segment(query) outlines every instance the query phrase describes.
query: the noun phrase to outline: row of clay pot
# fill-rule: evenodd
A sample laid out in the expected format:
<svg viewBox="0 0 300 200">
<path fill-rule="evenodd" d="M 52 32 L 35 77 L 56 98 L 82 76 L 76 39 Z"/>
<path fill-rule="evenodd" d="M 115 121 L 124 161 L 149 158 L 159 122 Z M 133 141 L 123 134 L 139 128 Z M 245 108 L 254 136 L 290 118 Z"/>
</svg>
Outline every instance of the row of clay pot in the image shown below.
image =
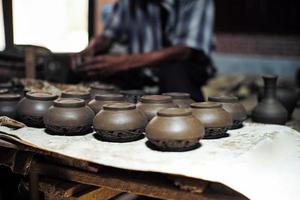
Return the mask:
<svg viewBox="0 0 300 200">
<path fill-rule="evenodd" d="M 224 136 L 228 128 L 232 128 L 232 119 L 237 120 L 235 128 L 241 125 L 247 114 L 238 102 L 236 98 L 228 97 L 212 97 L 208 99 L 212 101 L 222 102 L 223 106 L 219 103 L 209 102 L 193 103 L 188 94 L 176 93 L 161 95 L 150 95 L 142 96 L 137 104 L 127 103 L 122 94 L 97 94 L 94 100 L 90 101 L 87 107 L 88 98 L 88 94 L 73 92 L 63 93 L 60 99 L 55 95 L 45 92 L 27 92 L 25 96 L 17 105 L 17 115 L 19 120 L 30 126 L 37 127 L 46 127 L 46 131 L 51 134 L 68 135 L 75 135 L 84 134 L 90 132 L 93 126 L 99 138 L 106 141 L 125 142 L 135 140 L 142 137 L 146 126 L 146 135 L 152 145 L 162 150 L 185 150 L 193 148 L 199 144 L 199 140 L 203 137 L 210 138 L 215 138 Z M 73 97 L 80 97 L 81 99 Z"/>
</svg>

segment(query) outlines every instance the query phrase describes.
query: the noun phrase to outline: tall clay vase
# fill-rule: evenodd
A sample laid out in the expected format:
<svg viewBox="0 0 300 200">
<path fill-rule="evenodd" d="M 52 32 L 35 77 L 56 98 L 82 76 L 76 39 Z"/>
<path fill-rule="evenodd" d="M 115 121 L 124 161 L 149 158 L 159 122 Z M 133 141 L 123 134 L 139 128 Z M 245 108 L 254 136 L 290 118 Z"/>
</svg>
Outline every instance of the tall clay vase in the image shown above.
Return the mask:
<svg viewBox="0 0 300 200">
<path fill-rule="evenodd" d="M 262 100 L 255 108 L 252 113 L 252 121 L 257 122 L 269 124 L 279 124 L 284 125 L 286 122 L 288 118 L 288 113 L 284 106 L 277 100 L 276 95 L 276 86 L 277 76 L 273 76 L 269 75 L 271 76 L 263 76 L 264 84 L 264 96 Z"/>
</svg>

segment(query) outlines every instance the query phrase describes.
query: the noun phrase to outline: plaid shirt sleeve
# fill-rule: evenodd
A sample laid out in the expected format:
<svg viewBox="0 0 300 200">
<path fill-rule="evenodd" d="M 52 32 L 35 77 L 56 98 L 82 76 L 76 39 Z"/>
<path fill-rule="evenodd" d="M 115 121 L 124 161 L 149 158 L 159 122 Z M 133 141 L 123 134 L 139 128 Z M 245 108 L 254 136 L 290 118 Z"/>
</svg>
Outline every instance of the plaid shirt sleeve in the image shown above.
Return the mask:
<svg viewBox="0 0 300 200">
<path fill-rule="evenodd" d="M 214 18 L 214 9 L 213 0 L 181 0 L 177 2 L 179 2 L 178 11 L 177 15 L 178 17 L 177 21 L 172 33 L 169 38 L 170 42 L 174 45 L 184 45 L 195 49 L 204 51 L 207 54 L 209 54 L 212 46 Z"/>
<path fill-rule="evenodd" d="M 126 28 L 126 17 L 127 19 L 126 9 L 128 5 L 128 4 L 127 0 L 118 0 L 114 5 L 111 13 L 109 19 L 104 28 L 104 35 L 110 38 L 115 41 L 122 42 L 126 41 L 127 36 L 126 35 L 127 31 L 125 30 Z"/>
</svg>

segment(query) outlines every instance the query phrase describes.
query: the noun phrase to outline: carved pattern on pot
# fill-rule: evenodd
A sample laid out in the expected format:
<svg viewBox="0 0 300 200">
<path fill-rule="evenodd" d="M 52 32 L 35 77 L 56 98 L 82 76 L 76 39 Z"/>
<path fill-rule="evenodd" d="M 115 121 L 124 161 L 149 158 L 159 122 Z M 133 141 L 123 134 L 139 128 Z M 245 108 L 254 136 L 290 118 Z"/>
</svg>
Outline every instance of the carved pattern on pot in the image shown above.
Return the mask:
<svg viewBox="0 0 300 200">
<path fill-rule="evenodd" d="M 220 138 L 226 136 L 226 133 L 228 129 L 228 127 L 206 127 L 205 130 L 205 134 L 204 139 L 215 139 Z"/>
<path fill-rule="evenodd" d="M 55 134 L 68 135 L 80 135 L 88 133 L 93 131 L 92 130 L 91 125 L 87 126 L 78 126 L 70 127 L 60 126 L 50 125 L 46 125 L 46 129 L 51 133 Z"/>
<path fill-rule="evenodd" d="M 149 139 L 150 142 L 160 150 L 165 151 L 185 151 L 193 149 L 199 146 L 199 142 L 200 138 L 195 139 L 179 140 L 163 140 Z"/>
<path fill-rule="evenodd" d="M 105 141 L 116 142 L 128 142 L 133 141 L 139 139 L 143 135 L 144 129 L 137 129 L 133 130 L 120 130 L 116 131 L 100 130 L 96 130 L 97 136 L 100 139 Z"/>
</svg>

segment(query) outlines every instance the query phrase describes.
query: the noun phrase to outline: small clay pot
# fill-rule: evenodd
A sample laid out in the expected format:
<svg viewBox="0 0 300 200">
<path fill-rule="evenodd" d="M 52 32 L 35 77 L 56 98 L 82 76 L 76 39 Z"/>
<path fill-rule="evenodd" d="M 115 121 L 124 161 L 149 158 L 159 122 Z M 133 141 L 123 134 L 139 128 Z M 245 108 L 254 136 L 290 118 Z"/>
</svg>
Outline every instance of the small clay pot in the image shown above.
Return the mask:
<svg viewBox="0 0 300 200">
<path fill-rule="evenodd" d="M 49 107 L 53 105 L 53 102 L 58 96 L 48 92 L 27 92 L 24 97 L 18 104 L 17 109 L 17 113 L 19 120 L 29 126 L 40 128 L 44 127 L 43 118 L 49 108 Z"/>
<path fill-rule="evenodd" d="M 191 99 L 191 95 L 188 93 L 172 92 L 170 93 L 163 93 L 163 95 L 170 96 L 172 97 L 173 101 L 173 102 L 177 107 L 182 108 L 190 108 L 190 105 L 195 102 L 195 101 Z"/>
<path fill-rule="evenodd" d="M 192 112 L 192 113 L 197 119 L 201 121 L 205 128 L 205 134 L 204 138 L 220 138 L 225 136 L 227 131 L 232 125 L 232 119 L 230 114 L 223 109 L 221 104 L 212 102 L 202 102 L 200 103 L 195 103 L 191 104 Z"/>
<path fill-rule="evenodd" d="M 102 110 L 103 105 L 113 103 L 118 103 L 125 102 L 125 99 L 123 95 L 121 94 L 97 94 L 94 100 L 90 101 L 88 104 L 88 105 L 94 112 L 96 114 L 101 110 Z"/>
<path fill-rule="evenodd" d="M 145 95 L 145 92 L 142 90 L 124 90 L 119 93 L 123 94 L 128 102 L 136 104 L 143 95 Z"/>
<path fill-rule="evenodd" d="M 0 89 L 0 94 L 6 94 L 10 91 L 8 89 Z"/>
<path fill-rule="evenodd" d="M 208 101 L 212 102 L 216 102 L 222 104 L 223 109 L 229 113 L 230 113 L 231 116 L 233 121 L 232 122 L 232 127 L 229 129 L 234 129 L 241 128 L 242 126 L 243 120 L 244 122 L 247 118 L 247 112 L 243 105 L 240 103 L 239 102 L 237 97 L 231 96 L 210 96 L 209 98 L 208 96 Z"/>
<path fill-rule="evenodd" d="M 199 146 L 199 141 L 204 135 L 204 127 L 202 123 L 193 116 L 190 109 L 178 108 L 168 108 L 166 109 L 162 109 L 159 111 L 157 116 L 152 119 L 149 123 L 146 128 L 146 136 L 151 144 L 158 150 L 165 151 L 184 151 L 193 149 Z"/>
<path fill-rule="evenodd" d="M 63 93 L 62 91 L 61 98 L 77 98 L 82 99 L 84 100 L 86 104 L 91 100 L 91 94 L 89 92 L 85 91 L 64 91 Z"/>
<path fill-rule="evenodd" d="M 145 114 L 149 121 L 154 117 L 155 117 L 159 110 L 163 109 L 164 108 L 176 108 L 176 105 L 172 102 L 172 98 L 170 96 L 158 95 L 145 95 L 140 98 L 140 102 L 137 104 L 137 108 Z"/>
<path fill-rule="evenodd" d="M 93 128 L 91 128 L 94 116 L 93 112 L 90 108 L 86 106 L 84 100 L 80 99 L 62 98 L 54 101 L 54 105 L 49 108 L 44 118 L 44 122 L 46 127 L 46 131 L 51 134 L 64 135 L 82 135 L 91 132 Z"/>
<path fill-rule="evenodd" d="M 90 86 L 90 90 L 91 98 L 94 99 L 96 95 L 97 94 L 105 94 L 118 93 L 118 91 L 115 86 L 106 84 L 95 83 L 97 84 L 93 84 Z"/>
<path fill-rule="evenodd" d="M 0 94 L 0 116 L 6 116 L 13 119 L 17 119 L 17 105 L 21 98 L 22 97 L 18 94 Z"/>
<path fill-rule="evenodd" d="M 277 98 L 276 95 L 276 89 L 277 76 L 269 75 L 265 76 L 263 76 L 264 84 L 264 96 L 261 102 L 253 109 L 252 114 L 252 120 L 255 122 L 270 124 L 277 124 L 284 125 L 288 119 L 288 112 L 286 109 Z"/>
<path fill-rule="evenodd" d="M 126 142 L 133 141 L 139 139 L 142 135 L 145 127 L 147 123 L 146 117 L 138 110 L 137 110 L 135 105 L 130 103 L 114 103 L 110 104 L 103 105 L 103 110 L 100 111 L 96 116 L 93 123 L 94 128 L 97 134 L 97 138 L 100 138 L 101 140 L 113 142 Z"/>
</svg>

